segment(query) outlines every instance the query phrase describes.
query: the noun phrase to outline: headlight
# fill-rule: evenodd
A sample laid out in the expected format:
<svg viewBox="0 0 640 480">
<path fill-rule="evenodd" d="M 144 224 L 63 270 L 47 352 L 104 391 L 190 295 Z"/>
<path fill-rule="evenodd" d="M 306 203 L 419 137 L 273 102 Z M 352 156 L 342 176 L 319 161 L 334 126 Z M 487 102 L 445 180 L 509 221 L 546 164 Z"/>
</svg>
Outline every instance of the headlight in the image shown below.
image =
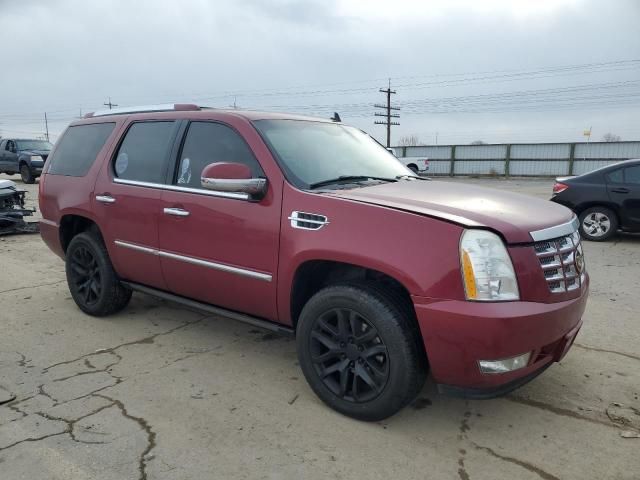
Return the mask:
<svg viewBox="0 0 640 480">
<path fill-rule="evenodd" d="M 488 231 L 471 229 L 464 232 L 460 242 L 460 251 L 461 269 L 467 300 L 488 301 L 496 301 L 519 300 L 519 294 L 516 277 L 511 260 L 503 242 L 496 234 Z"/>
<path fill-rule="evenodd" d="M 42 156 L 38 155 L 31 155 L 30 158 L 31 162 L 44 162 L 44 160 Z"/>
</svg>

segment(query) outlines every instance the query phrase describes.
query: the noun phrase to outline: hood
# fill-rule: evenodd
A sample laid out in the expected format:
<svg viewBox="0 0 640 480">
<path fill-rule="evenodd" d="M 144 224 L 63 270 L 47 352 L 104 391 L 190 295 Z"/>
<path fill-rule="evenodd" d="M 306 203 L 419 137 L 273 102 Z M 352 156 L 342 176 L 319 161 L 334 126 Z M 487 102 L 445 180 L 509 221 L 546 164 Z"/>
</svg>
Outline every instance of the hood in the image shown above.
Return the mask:
<svg viewBox="0 0 640 480">
<path fill-rule="evenodd" d="M 331 190 L 331 195 L 341 198 L 383 206 L 442 219 L 467 227 L 487 227 L 503 235 L 508 243 L 528 243 L 533 241 L 530 232 L 547 228 L 570 222 L 574 216 L 572 211 L 558 204 L 528 196 L 499 190 L 471 185 L 436 181 L 402 181 L 380 184 L 348 190 Z"/>
<path fill-rule="evenodd" d="M 42 156 L 45 161 L 51 151 L 47 150 L 20 150 L 19 153 L 29 155 L 37 155 Z"/>
</svg>

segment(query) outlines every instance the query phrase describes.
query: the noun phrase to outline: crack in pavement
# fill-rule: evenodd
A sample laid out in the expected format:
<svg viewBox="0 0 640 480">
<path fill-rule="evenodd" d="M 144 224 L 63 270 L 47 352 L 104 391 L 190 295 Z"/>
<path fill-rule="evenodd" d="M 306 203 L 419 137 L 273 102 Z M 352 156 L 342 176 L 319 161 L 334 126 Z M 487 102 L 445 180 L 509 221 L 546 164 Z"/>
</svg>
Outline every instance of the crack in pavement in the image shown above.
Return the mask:
<svg viewBox="0 0 640 480">
<path fill-rule="evenodd" d="M 84 354 L 72 359 L 52 364 L 42 369 L 40 374 L 46 374 L 56 366 L 68 365 L 81 361 L 89 371 L 82 371 L 60 378 L 52 379 L 50 383 L 61 382 L 83 375 L 105 373 L 116 381 L 115 382 L 74 398 L 60 401 L 45 390 L 47 383 L 40 384 L 37 388 L 37 393 L 23 398 L 10 401 L 6 406 L 20 415 L 15 421 L 23 419 L 31 415 L 35 415 L 52 422 L 62 422 L 65 427 L 63 431 L 37 437 L 31 437 L 17 441 L 0 449 L 1 452 L 26 442 L 38 442 L 55 436 L 68 435 L 73 442 L 87 444 L 105 444 L 109 442 L 82 440 L 77 437 L 74 428 L 76 423 L 109 408 L 116 407 L 124 417 L 133 421 L 146 433 L 147 445 L 140 455 L 138 462 L 139 480 L 147 480 L 147 463 L 150 459 L 149 454 L 156 446 L 156 434 L 152 429 L 146 419 L 131 415 L 122 401 L 110 397 L 100 392 L 112 388 L 126 380 L 126 379 L 109 371 L 123 360 L 123 356 L 116 351 L 128 346 L 153 343 L 157 337 L 169 335 L 187 327 L 197 324 L 212 316 L 205 315 L 193 321 L 187 321 L 173 328 L 140 339 L 127 342 L 111 347 Z M 105 399 L 110 403 L 101 406 L 82 416 L 72 419 L 49 414 L 45 411 L 40 411 L 29 413 L 19 408 L 20 404 L 39 396 L 47 397 L 52 403 L 51 408 L 91 397 Z M 106 353 L 114 355 L 116 359 L 103 368 L 99 369 L 88 360 L 92 357 Z M 191 351 L 171 362 L 171 364 L 202 354 L 211 352 L 212 347 L 198 352 Z M 20 367 L 24 367 L 27 360 L 25 356 L 17 352 L 21 359 L 15 363 Z"/>
<path fill-rule="evenodd" d="M 623 356 L 632 359 L 640 361 L 640 356 L 636 356 L 631 354 L 610 350 L 594 347 L 583 345 L 584 344 L 574 343 L 574 346 L 585 350 L 599 352 L 604 353 L 608 353 Z"/>
<path fill-rule="evenodd" d="M 139 457 L 138 468 L 140 475 L 139 480 L 147 480 L 147 458 L 152 449 L 156 447 L 156 433 L 151 428 L 147 421 L 142 417 L 135 417 L 128 412 L 124 404 L 120 401 L 104 395 L 97 394 L 96 396 L 104 399 L 113 402 L 113 405 L 117 406 L 123 416 L 137 423 L 147 435 L 147 446 Z"/>
<path fill-rule="evenodd" d="M 503 455 L 498 453 L 489 447 L 479 445 L 471 440 L 470 442 L 476 450 L 484 451 L 494 457 L 503 461 L 517 465 L 531 472 L 536 474 L 545 480 L 561 480 L 560 478 L 545 471 L 534 465 L 516 458 Z"/>
<path fill-rule="evenodd" d="M 469 408 L 469 401 L 465 399 L 465 404 L 466 410 L 463 415 L 459 428 L 460 432 L 458 435 L 458 441 L 463 444 L 467 439 L 467 433 L 470 429 L 469 424 L 469 419 L 472 414 Z M 470 476 L 466 470 L 465 463 L 466 451 L 463 447 L 458 450 L 459 455 L 458 462 L 458 467 L 459 467 L 457 472 L 461 480 L 470 480 Z"/>
<path fill-rule="evenodd" d="M 61 280 L 53 282 L 35 285 L 31 285 L 22 287 L 18 287 L 1 291 L 0 290 L 0 294 L 2 294 L 32 288 L 39 288 L 41 287 L 54 285 L 66 282 L 66 278 L 65 280 Z"/>
<path fill-rule="evenodd" d="M 613 428 L 618 428 L 616 425 L 604 420 L 602 420 L 581 415 L 574 411 L 560 407 L 558 407 L 535 400 L 514 395 L 509 395 L 504 397 L 504 399 L 513 402 L 544 410 L 560 416 L 586 421 L 595 424 Z"/>
<path fill-rule="evenodd" d="M 212 316 L 206 315 L 196 320 L 184 322 L 184 323 L 164 332 L 159 332 L 144 338 L 123 343 L 113 347 L 105 348 L 101 349 L 85 354 L 73 359 L 55 363 L 46 367 L 42 371 L 42 373 L 46 373 L 51 369 L 58 366 L 70 364 L 89 357 L 106 353 L 110 353 L 118 357 L 118 362 L 115 362 L 112 366 L 118 363 L 123 358 L 115 351 L 121 348 L 128 346 L 153 343 L 157 337 L 169 335 L 188 326 L 197 324 Z"/>
</svg>

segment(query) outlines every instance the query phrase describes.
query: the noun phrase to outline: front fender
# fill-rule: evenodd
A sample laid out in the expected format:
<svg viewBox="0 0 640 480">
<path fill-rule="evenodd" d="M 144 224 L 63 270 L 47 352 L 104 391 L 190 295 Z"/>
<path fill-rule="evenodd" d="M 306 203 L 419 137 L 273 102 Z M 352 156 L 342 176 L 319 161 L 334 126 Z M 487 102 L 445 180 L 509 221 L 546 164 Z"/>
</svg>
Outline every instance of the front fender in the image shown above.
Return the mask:
<svg viewBox="0 0 640 480">
<path fill-rule="evenodd" d="M 452 223 L 412 213 L 335 197 L 328 195 L 300 191 L 285 183 L 284 189 L 278 274 L 278 310 L 281 321 L 290 322 L 290 306 L 291 291 L 296 272 L 301 265 L 311 260 L 323 260 L 344 263 L 379 271 L 393 278 L 405 287 L 410 294 L 417 296 L 444 299 L 465 299 L 460 274 L 458 246 L 463 227 Z M 288 218 L 293 211 L 298 211 L 326 216 L 329 223 L 317 230 L 295 229 Z"/>
</svg>

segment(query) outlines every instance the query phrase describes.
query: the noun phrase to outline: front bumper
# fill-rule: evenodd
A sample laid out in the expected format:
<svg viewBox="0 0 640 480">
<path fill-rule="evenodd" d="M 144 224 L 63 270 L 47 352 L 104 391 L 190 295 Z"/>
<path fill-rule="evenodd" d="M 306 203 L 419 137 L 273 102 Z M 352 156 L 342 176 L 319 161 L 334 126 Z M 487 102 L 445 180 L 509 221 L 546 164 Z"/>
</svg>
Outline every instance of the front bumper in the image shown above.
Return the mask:
<svg viewBox="0 0 640 480">
<path fill-rule="evenodd" d="M 477 398 L 485 398 L 505 394 L 531 380 L 554 362 L 561 360 L 570 348 L 582 324 L 581 318 L 585 308 L 588 292 L 588 281 L 577 298 L 555 303 L 514 302 L 494 303 L 426 299 L 412 296 L 432 375 L 439 386 L 440 391 Z M 480 371 L 478 361 L 513 357 L 528 352 L 533 352 L 527 366 L 510 372 L 486 374 Z"/>
</svg>

